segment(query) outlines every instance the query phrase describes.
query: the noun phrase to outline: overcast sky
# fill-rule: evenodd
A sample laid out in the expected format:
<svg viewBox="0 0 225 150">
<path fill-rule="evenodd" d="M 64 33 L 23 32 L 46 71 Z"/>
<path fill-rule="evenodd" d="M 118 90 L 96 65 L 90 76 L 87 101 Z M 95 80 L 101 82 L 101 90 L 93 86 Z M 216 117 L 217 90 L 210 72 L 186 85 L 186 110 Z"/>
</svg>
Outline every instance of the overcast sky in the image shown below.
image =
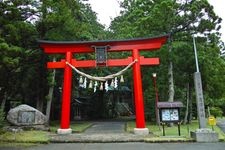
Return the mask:
<svg viewBox="0 0 225 150">
<path fill-rule="evenodd" d="M 100 22 L 108 27 L 110 24 L 111 20 L 115 17 L 119 15 L 120 10 L 119 5 L 119 1 L 122 1 L 120 0 L 89 0 L 90 5 L 91 3 L 92 8 L 97 14 L 98 18 Z M 225 20 L 225 14 L 224 10 L 225 4 L 225 0 L 207 0 L 214 6 L 214 10 L 218 16 L 219 15 L 223 20 Z M 222 22 L 222 27 L 220 31 L 222 32 L 222 39 L 225 43 L 225 21 L 223 21 Z"/>
<path fill-rule="evenodd" d="M 98 18 L 100 22 L 101 23 L 107 26 L 107 28 L 110 24 L 111 20 L 115 17 L 119 15 L 120 10 L 119 3 L 122 0 L 89 0 L 90 5 L 91 3 L 92 8 L 97 14 Z"/>
<path fill-rule="evenodd" d="M 210 4 L 214 6 L 214 10 L 217 15 L 223 19 L 222 22 L 222 27 L 220 31 L 222 34 L 222 39 L 224 43 L 225 41 L 225 14 L 224 12 L 225 0 L 208 0 Z"/>
</svg>

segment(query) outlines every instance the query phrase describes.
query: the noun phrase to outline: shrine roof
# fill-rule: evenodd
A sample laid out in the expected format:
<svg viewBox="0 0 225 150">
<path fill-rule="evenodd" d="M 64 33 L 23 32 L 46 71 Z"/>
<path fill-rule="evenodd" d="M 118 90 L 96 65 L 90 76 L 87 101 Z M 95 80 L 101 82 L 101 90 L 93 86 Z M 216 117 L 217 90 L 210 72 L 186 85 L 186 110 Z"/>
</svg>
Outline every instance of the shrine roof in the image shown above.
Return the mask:
<svg viewBox="0 0 225 150">
<path fill-rule="evenodd" d="M 119 43 L 129 42 L 130 43 L 135 42 L 133 43 L 140 42 L 146 42 L 150 41 L 157 40 L 165 38 L 167 39 L 169 36 L 169 34 L 165 34 L 165 35 L 156 36 L 152 37 L 142 38 L 123 39 L 115 40 L 106 40 L 90 41 L 61 41 L 45 40 L 38 40 L 38 43 L 43 44 L 48 44 L 61 45 L 80 44 L 87 44 L 87 45 L 91 44 L 91 45 L 95 44 L 97 45 L 102 44 Z M 167 40 L 163 40 L 163 43 L 167 42 L 165 41 Z"/>
</svg>

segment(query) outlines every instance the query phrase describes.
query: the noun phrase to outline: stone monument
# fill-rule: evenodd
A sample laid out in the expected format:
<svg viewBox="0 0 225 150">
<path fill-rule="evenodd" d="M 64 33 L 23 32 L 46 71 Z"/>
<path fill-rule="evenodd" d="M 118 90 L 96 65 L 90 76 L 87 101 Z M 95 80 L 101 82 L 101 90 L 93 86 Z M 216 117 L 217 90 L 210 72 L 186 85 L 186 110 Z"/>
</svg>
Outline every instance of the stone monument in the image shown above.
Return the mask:
<svg viewBox="0 0 225 150">
<path fill-rule="evenodd" d="M 30 106 L 23 104 L 24 105 L 20 105 L 10 110 L 7 115 L 7 119 L 10 124 L 14 126 L 24 127 L 43 128 L 47 120 L 45 115 L 43 113 L 36 109 Z"/>
<path fill-rule="evenodd" d="M 218 140 L 218 133 L 215 132 L 210 129 L 206 128 L 205 108 L 204 101 L 202 86 L 201 74 L 199 70 L 198 62 L 197 51 L 195 42 L 195 38 L 193 37 L 194 48 L 196 64 L 196 71 L 194 74 L 194 81 L 196 96 L 197 110 L 198 114 L 199 126 L 199 130 L 198 128 L 195 132 L 191 132 L 191 137 L 195 139 L 198 142 L 217 142 Z"/>
</svg>

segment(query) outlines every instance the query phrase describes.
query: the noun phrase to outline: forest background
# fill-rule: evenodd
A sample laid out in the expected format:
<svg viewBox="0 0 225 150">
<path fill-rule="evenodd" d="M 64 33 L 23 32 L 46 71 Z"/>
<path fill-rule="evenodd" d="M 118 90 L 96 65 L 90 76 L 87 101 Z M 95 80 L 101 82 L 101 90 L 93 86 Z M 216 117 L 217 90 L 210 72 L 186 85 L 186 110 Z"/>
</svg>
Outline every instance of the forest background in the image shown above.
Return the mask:
<svg viewBox="0 0 225 150">
<path fill-rule="evenodd" d="M 160 101 L 182 101 L 190 110 L 182 115 L 189 121 L 196 116 L 196 106 L 193 79 L 193 73 L 196 72 L 192 36 L 196 38 L 200 69 L 202 77 L 205 104 L 212 114 L 216 116 L 222 116 L 225 112 L 225 58 L 220 54 L 225 49 L 224 44 L 221 40 L 220 26 L 222 19 L 216 15 L 212 7 L 206 0 L 125 0 L 119 5 L 122 9 L 119 16 L 113 19 L 108 29 L 98 22 L 96 14 L 85 0 L 63 0 L 59 1 L 49 0 L 0 0 L 0 88 L 1 118 L 4 118 L 4 114 L 11 108 L 20 104 L 27 104 L 36 108 L 49 116 L 50 112 L 57 115 L 51 119 L 60 119 L 60 113 L 61 95 L 60 90 L 62 86 L 63 70 L 47 70 L 46 65 L 46 61 L 59 60 L 64 57 L 58 55 L 52 56 L 45 55 L 39 46 L 37 39 L 60 41 L 65 41 L 69 40 L 78 41 L 126 39 L 157 36 L 167 34 L 171 35 L 167 42 L 159 51 L 151 52 L 142 52 L 141 55 L 148 57 L 160 57 L 161 62 L 160 66 L 154 67 L 142 67 L 142 80 L 144 93 L 145 107 L 146 114 L 154 115 L 155 94 L 152 81 L 152 73 L 157 72 L 157 84 Z M 78 80 L 79 76 L 74 73 L 73 84 L 73 97 L 87 95 L 94 96 L 93 91 L 82 89 L 78 87 Z M 91 75 L 104 76 L 115 72 L 122 68 L 102 68 L 100 69 L 83 69 L 81 70 Z M 129 72 L 124 75 L 125 81 L 124 85 L 132 89 L 132 73 Z M 104 109 L 96 109 L 96 117 L 101 118 L 107 117 L 106 113 Z M 109 57 L 117 58 L 126 57 L 130 55 L 129 53 L 115 53 Z M 94 54 L 88 55 L 77 55 L 76 59 L 94 59 Z M 101 101 L 97 99 L 93 99 L 94 103 L 100 103 L 100 108 L 104 108 L 104 95 L 108 94 L 105 92 Z"/>
</svg>

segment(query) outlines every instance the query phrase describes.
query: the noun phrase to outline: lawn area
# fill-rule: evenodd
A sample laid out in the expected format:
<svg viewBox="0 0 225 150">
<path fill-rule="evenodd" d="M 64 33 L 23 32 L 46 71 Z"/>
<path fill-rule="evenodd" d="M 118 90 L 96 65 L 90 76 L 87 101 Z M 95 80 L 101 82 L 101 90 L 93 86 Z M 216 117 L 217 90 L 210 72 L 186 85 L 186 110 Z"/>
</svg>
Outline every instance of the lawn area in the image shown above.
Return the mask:
<svg viewBox="0 0 225 150">
<path fill-rule="evenodd" d="M 6 132 L 0 135 L 0 142 L 21 143 L 48 143 L 49 141 L 48 132 L 44 131 L 22 131 L 17 133 L 11 132 Z"/>
<path fill-rule="evenodd" d="M 12 148 L 10 147 L 17 148 L 24 148 L 22 149 L 34 146 L 41 145 L 37 143 L 19 143 L 5 142 L 0 142 L 0 148 L 6 147 L 7 148 Z"/>
<path fill-rule="evenodd" d="M 83 132 L 92 125 L 92 123 L 85 121 L 81 121 L 77 122 L 71 122 L 70 127 L 71 128 L 73 133 L 79 133 Z M 56 133 L 60 126 L 60 124 L 57 120 L 57 122 L 51 122 L 50 127 L 50 132 L 52 132 Z"/>
<path fill-rule="evenodd" d="M 0 136 L 0 147 L 19 147 L 17 146 L 26 147 L 33 146 L 37 144 L 42 144 L 49 143 L 49 133 L 52 132 L 56 133 L 57 129 L 59 128 L 60 124 L 59 122 L 52 122 L 50 126 L 50 132 L 44 131 L 35 130 L 25 131 L 21 131 L 16 133 L 7 131 L 1 133 Z M 70 126 L 74 133 L 80 133 L 82 132 L 86 129 L 92 125 L 92 123 L 88 122 L 78 121 L 80 122 L 72 122 Z"/>
<path fill-rule="evenodd" d="M 187 125 L 181 125 L 180 129 L 181 131 L 181 136 L 183 137 L 190 138 L 190 131 L 195 131 L 199 126 L 197 121 L 193 121 L 191 124 Z M 146 125 L 146 126 L 149 130 L 152 133 L 157 137 L 163 136 L 162 127 L 162 125 L 159 129 L 159 126 L 152 123 L 147 122 Z M 174 136 L 178 136 L 178 127 L 176 124 L 172 127 L 165 126 L 165 135 L 173 137 Z M 131 122 L 127 122 L 127 124 L 126 128 L 127 132 L 133 132 L 133 130 L 135 127 L 135 121 L 129 121 Z M 220 140 L 225 141 L 225 134 L 216 126 L 214 126 L 214 130 L 218 133 L 219 133 L 219 138 Z M 208 126 L 208 128 L 211 128 L 211 126 Z"/>
</svg>

